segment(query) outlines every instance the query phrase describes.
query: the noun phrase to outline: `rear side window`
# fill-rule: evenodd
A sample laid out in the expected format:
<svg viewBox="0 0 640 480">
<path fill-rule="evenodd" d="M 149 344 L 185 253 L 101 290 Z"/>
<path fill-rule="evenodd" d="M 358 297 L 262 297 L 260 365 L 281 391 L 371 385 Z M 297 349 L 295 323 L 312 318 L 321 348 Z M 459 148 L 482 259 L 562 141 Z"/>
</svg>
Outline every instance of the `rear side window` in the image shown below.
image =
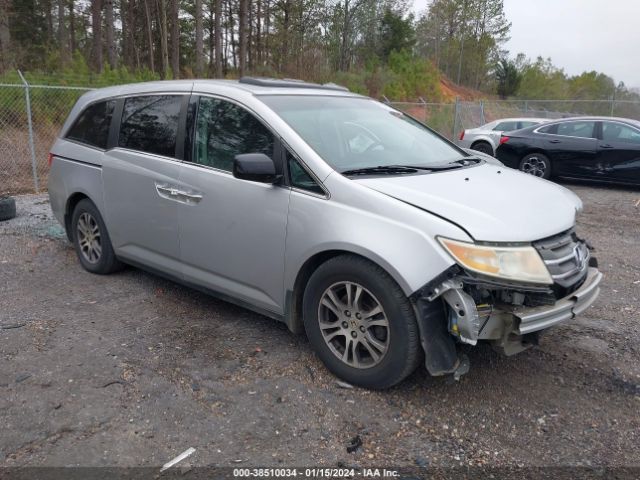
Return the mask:
<svg viewBox="0 0 640 480">
<path fill-rule="evenodd" d="M 274 154 L 275 139 L 272 133 L 252 114 L 243 108 L 228 101 L 207 97 L 201 97 L 196 121 L 194 163 L 203 165 L 226 171 L 232 171 L 234 158 L 237 154 L 254 153 L 263 153 L 272 158 Z"/>
<path fill-rule="evenodd" d="M 103 149 L 107 148 L 109 130 L 115 106 L 115 100 L 110 100 L 92 104 L 85 109 L 78 117 L 65 138 Z"/>
<path fill-rule="evenodd" d="M 492 130 L 497 131 L 507 131 L 516 130 L 518 127 L 518 122 L 514 121 L 507 121 L 505 122 L 501 122 Z"/>
<path fill-rule="evenodd" d="M 558 124 L 552 124 L 539 128 L 537 131 L 540 133 L 550 134 L 554 134 L 557 132 Z"/>
<path fill-rule="evenodd" d="M 519 122 L 519 128 L 525 128 L 533 126 L 538 124 L 538 122 L 528 121 L 523 121 Z"/>
<path fill-rule="evenodd" d="M 557 127 L 557 135 L 567 136 L 588 138 L 592 138 L 594 130 L 595 122 L 591 121 L 574 121 L 576 122 L 559 123 Z"/>
<path fill-rule="evenodd" d="M 157 96 L 144 96 L 127 98 L 124 104 L 118 144 L 121 147 L 169 157 L 175 157 L 176 142 L 179 118 L 183 96 L 175 95 L 159 95 Z"/>
</svg>

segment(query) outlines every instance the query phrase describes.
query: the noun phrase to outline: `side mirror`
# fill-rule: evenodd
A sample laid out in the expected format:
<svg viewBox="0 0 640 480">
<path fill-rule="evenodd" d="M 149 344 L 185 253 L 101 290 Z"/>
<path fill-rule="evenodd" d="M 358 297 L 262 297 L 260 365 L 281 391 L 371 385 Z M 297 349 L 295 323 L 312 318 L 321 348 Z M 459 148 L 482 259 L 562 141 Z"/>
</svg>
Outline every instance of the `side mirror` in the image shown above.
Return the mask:
<svg viewBox="0 0 640 480">
<path fill-rule="evenodd" d="M 276 171 L 275 165 L 272 159 L 263 153 L 250 153 L 248 154 L 239 154 L 234 157 L 233 170 L 234 177 L 245 180 L 263 183 L 267 183 L 272 184 L 277 182 L 282 177 Z"/>
</svg>

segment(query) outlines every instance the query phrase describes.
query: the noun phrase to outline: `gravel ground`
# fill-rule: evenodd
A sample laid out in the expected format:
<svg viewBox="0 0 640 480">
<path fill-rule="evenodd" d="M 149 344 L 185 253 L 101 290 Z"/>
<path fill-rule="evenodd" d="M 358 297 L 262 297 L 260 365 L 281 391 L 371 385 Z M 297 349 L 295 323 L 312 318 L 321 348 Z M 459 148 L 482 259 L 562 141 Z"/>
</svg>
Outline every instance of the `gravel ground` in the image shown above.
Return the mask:
<svg viewBox="0 0 640 480">
<path fill-rule="evenodd" d="M 640 205 L 640 191 L 570 184 L 586 205 L 578 228 L 593 242 L 605 279 L 599 301 L 581 317 L 546 333 L 540 346 L 508 359 L 483 346 L 468 349 L 472 370 L 457 383 L 447 378 L 431 378 L 421 369 L 398 387 L 382 392 L 340 388 L 312 352 L 306 339 L 291 334 L 282 324 L 132 268 L 108 277 L 83 272 L 68 241 L 52 216 L 45 196 L 17 197 L 19 217 L 0 224 L 0 466 L 159 466 L 191 446 L 197 450 L 184 464 L 250 466 L 471 466 L 640 466 Z M 346 445 L 358 435 L 363 445 L 350 454 Z"/>
</svg>

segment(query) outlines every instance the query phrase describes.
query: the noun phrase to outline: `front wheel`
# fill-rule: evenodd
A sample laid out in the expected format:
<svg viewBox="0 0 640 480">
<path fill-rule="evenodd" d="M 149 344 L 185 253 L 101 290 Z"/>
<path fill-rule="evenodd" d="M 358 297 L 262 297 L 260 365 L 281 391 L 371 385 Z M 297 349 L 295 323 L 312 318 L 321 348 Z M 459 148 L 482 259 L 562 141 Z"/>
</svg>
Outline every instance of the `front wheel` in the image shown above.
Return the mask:
<svg viewBox="0 0 640 480">
<path fill-rule="evenodd" d="M 536 176 L 540 178 L 549 179 L 551 175 L 551 163 L 547 156 L 540 153 L 533 153 L 524 157 L 521 162 L 519 168 L 523 172 Z"/>
<path fill-rule="evenodd" d="M 395 281 L 381 268 L 363 258 L 349 255 L 342 255 L 329 260 L 318 268 L 311 277 L 305 290 L 303 302 L 303 314 L 306 333 L 316 353 L 331 372 L 352 384 L 367 388 L 381 389 L 390 387 L 398 383 L 415 370 L 421 358 L 421 350 L 417 323 L 412 305 Z"/>
</svg>

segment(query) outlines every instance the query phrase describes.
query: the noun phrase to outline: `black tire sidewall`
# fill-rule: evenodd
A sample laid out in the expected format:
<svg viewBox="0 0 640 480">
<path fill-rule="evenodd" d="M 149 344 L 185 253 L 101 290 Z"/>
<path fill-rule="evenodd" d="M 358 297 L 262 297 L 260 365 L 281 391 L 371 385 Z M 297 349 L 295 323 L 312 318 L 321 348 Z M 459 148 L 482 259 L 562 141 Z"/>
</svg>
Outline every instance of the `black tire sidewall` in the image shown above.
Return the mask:
<svg viewBox="0 0 640 480">
<path fill-rule="evenodd" d="M 88 199 L 82 199 L 76 206 L 72 214 L 71 231 L 74 247 L 81 265 L 88 271 L 93 273 L 102 274 L 110 273 L 119 267 L 119 263 L 115 257 L 106 226 L 99 211 L 93 202 Z M 88 213 L 97 221 L 100 231 L 102 253 L 99 261 L 95 263 L 91 263 L 86 260 L 83 255 L 80 248 L 77 236 L 77 225 L 79 217 L 84 212 Z"/>
<path fill-rule="evenodd" d="M 411 304 L 399 287 L 383 270 L 367 261 L 356 257 L 339 257 L 342 261 L 330 261 L 320 267 L 312 276 L 305 290 L 303 305 L 303 314 L 305 329 L 310 342 L 320 358 L 331 372 L 350 383 L 367 388 L 387 388 L 399 382 L 415 369 L 420 348 L 417 332 L 417 325 Z M 335 356 L 326 344 L 319 327 L 318 314 L 318 305 L 325 290 L 331 285 L 345 281 L 351 281 L 359 284 L 371 292 L 381 304 L 389 320 L 390 344 L 384 358 L 379 364 L 367 369 L 356 369 L 345 364 Z"/>
<path fill-rule="evenodd" d="M 0 221 L 8 220 L 14 218 L 16 215 L 16 207 L 15 198 L 6 196 L 4 197 L 0 197 Z"/>
<path fill-rule="evenodd" d="M 543 176 L 538 178 L 548 179 L 551 177 L 552 169 L 551 163 L 548 157 L 541 153 L 536 153 L 529 154 L 522 158 L 519 165 L 519 170 L 524 173 L 528 173 L 523 171 L 523 165 L 530 157 L 535 156 L 537 157 L 545 163 L 545 172 Z"/>
<path fill-rule="evenodd" d="M 494 157 L 494 153 L 493 149 L 490 144 L 484 141 L 482 141 L 475 144 L 471 147 L 471 149 Z"/>
</svg>

